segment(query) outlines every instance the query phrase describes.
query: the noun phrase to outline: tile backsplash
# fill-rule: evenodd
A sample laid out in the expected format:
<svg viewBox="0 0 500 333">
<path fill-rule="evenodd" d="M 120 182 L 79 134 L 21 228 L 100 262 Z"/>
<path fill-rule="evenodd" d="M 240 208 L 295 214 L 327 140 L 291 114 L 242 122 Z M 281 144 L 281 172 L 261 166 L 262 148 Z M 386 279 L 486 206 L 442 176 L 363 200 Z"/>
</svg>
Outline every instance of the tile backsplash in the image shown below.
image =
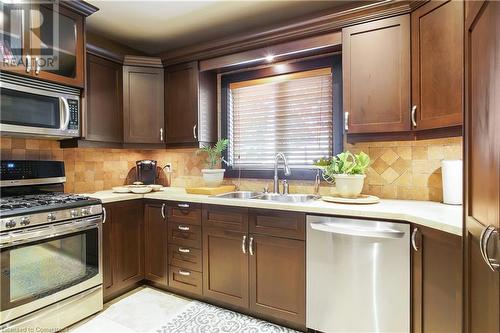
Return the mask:
<svg viewBox="0 0 500 333">
<path fill-rule="evenodd" d="M 201 170 L 204 166 L 204 157 L 196 154 L 196 149 L 148 150 L 92 148 L 67 148 L 61 149 L 58 141 L 25 139 L 1 137 L 1 159 L 64 160 L 66 168 L 66 191 L 80 193 L 98 191 L 133 182 L 135 178 L 134 166 L 137 159 L 155 159 L 162 168 L 167 163 L 172 163 L 173 173 L 170 178 L 166 173 L 160 173 L 159 182 L 166 186 L 170 182 L 170 186 L 202 186 Z M 364 151 L 371 157 L 372 163 L 368 170 L 363 193 L 376 195 L 385 198 L 442 201 L 441 170 L 440 164 L 442 159 L 462 159 L 462 138 L 452 138 L 415 141 L 376 142 L 352 144 L 346 144 L 345 149 L 353 152 Z M 239 183 L 237 179 L 226 179 L 227 183 L 238 183 L 241 190 L 262 190 L 267 184 L 271 188 L 271 180 L 242 179 Z M 290 181 L 290 192 L 312 193 L 312 181 Z M 329 194 L 335 190 L 329 185 L 322 181 L 321 194 Z"/>
</svg>

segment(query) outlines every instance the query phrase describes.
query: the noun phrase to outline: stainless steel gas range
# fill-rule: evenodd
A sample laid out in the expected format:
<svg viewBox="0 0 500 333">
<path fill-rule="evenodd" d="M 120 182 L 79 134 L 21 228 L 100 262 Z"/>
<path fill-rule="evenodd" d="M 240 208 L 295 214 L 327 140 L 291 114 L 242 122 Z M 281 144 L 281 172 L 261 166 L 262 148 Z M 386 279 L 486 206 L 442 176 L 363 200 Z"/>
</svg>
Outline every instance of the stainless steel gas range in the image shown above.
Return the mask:
<svg viewBox="0 0 500 333">
<path fill-rule="evenodd" d="M 0 332 L 55 332 L 101 310 L 103 306 L 102 287 L 102 255 L 101 250 L 102 206 L 100 200 L 87 197 L 63 193 L 65 178 L 63 162 L 51 161 L 11 161 L 1 160 L 0 194 L 0 247 L 1 263 L 0 286 Z"/>
</svg>

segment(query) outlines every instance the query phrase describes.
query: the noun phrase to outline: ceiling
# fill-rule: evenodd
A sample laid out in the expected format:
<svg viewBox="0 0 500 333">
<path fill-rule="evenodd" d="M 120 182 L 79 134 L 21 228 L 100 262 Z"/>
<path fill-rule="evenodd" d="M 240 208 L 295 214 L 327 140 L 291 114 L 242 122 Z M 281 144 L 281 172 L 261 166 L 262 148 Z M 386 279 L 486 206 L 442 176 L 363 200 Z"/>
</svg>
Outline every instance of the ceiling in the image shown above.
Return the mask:
<svg viewBox="0 0 500 333">
<path fill-rule="evenodd" d="M 318 1 L 298 0 L 254 0 L 250 1 L 232 0 L 174 1 L 140 1 L 86 0 L 100 9 L 87 19 L 87 29 L 90 31 L 149 54 L 154 54 L 229 36 L 235 34 L 258 31 L 267 26 L 273 26 L 345 4 L 349 1 L 329 0 Z"/>
</svg>

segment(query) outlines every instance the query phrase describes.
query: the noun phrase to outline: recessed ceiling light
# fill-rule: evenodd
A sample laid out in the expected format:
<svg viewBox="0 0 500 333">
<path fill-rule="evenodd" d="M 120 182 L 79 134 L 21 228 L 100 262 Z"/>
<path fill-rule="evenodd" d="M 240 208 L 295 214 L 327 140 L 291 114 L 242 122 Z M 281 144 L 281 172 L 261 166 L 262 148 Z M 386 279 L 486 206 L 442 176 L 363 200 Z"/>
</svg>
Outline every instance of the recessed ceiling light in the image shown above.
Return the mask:
<svg viewBox="0 0 500 333">
<path fill-rule="evenodd" d="M 274 56 L 272 55 L 267 55 L 265 58 L 267 62 L 272 62 L 274 60 Z"/>
</svg>

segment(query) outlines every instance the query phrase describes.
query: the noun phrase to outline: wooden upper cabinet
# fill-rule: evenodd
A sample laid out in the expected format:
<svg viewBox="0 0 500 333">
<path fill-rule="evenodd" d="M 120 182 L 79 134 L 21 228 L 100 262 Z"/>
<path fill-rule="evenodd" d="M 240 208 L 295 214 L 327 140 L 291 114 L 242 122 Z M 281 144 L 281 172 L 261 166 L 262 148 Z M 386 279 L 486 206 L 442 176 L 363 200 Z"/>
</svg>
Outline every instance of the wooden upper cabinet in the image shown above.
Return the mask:
<svg viewBox="0 0 500 333">
<path fill-rule="evenodd" d="M 165 107 L 166 129 L 166 144 L 172 146 L 198 146 L 200 142 L 206 142 L 208 143 L 216 141 L 217 131 L 216 123 L 217 115 L 216 106 L 217 94 L 216 89 L 217 81 L 215 72 L 199 72 L 197 61 L 165 68 Z"/>
<path fill-rule="evenodd" d="M 398 132 L 410 130 L 410 119 L 409 115 L 410 99 L 410 19 L 409 15 L 403 15 L 348 27 L 342 30 L 343 58 L 343 103 L 348 133 L 365 133 Z"/>
<path fill-rule="evenodd" d="M 6 50 L 2 64 L 2 70 L 10 71 L 59 83 L 83 88 L 85 75 L 84 64 L 85 53 L 84 42 L 84 15 L 79 11 L 74 11 L 68 8 L 73 5 L 69 3 L 47 3 L 15 4 L 2 4 L 3 10 L 6 16 L 8 31 L 3 36 L 3 44 Z M 83 5 L 88 8 L 86 15 L 97 9 L 85 4 Z M 5 66 L 5 58 L 9 58 L 9 65 Z"/>
<path fill-rule="evenodd" d="M 444 333 L 457 333 L 462 332 L 462 240 L 459 236 L 419 226 L 413 226 L 411 231 L 415 234 L 412 252 L 412 280 L 413 286 L 412 291 L 413 333 L 439 332 Z"/>
<path fill-rule="evenodd" d="M 167 255 L 168 250 L 167 243 L 167 220 L 163 216 L 165 216 L 166 207 L 162 204 L 146 204 L 144 218 L 145 216 L 145 277 L 146 279 L 160 284 L 165 286 L 168 284 L 167 265 L 168 260 Z"/>
<path fill-rule="evenodd" d="M 85 123 L 83 136 L 88 140 L 95 141 L 120 143 L 123 141 L 122 82 L 122 68 L 121 64 L 99 57 L 87 53 L 87 79 Z"/>
<path fill-rule="evenodd" d="M 146 67 L 138 66 L 129 66 L 127 65 L 123 67 L 123 110 L 124 132 L 124 143 L 153 144 L 159 144 L 164 143 L 165 138 L 164 119 L 164 77 L 163 68 Z"/>
<path fill-rule="evenodd" d="M 167 144 L 193 144 L 198 142 L 196 130 L 198 119 L 198 72 L 197 61 L 181 65 L 172 67 L 165 69 L 165 100 L 166 132 L 166 140 Z"/>
<path fill-rule="evenodd" d="M 414 121 L 412 127 L 418 130 L 423 130 L 453 126 L 462 124 L 463 102 L 463 47 L 464 3 L 460 1 L 430 1 L 413 12 L 411 16 L 412 64 L 412 108 L 415 108 Z"/>
</svg>

